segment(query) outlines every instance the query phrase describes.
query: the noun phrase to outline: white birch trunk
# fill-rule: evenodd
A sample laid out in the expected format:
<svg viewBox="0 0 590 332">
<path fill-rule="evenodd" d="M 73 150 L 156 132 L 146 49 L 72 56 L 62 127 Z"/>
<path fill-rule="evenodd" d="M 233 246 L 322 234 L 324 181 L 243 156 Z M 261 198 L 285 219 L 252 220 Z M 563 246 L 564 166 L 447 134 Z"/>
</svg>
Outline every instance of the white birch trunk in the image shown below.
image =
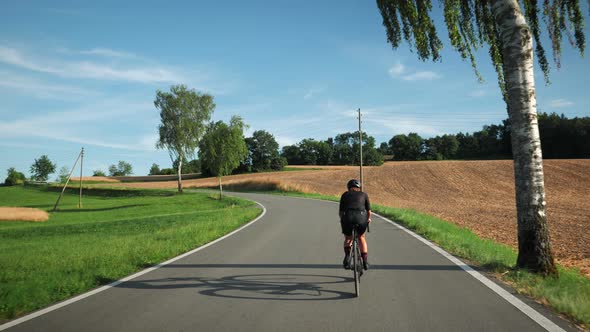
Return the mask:
<svg viewBox="0 0 590 332">
<path fill-rule="evenodd" d="M 492 10 L 498 24 L 502 47 L 504 74 L 506 85 L 506 98 L 511 128 L 512 145 L 514 164 L 517 216 L 518 220 L 518 240 L 519 250 L 517 262 L 517 267 L 545 274 L 557 274 L 551 247 L 546 212 L 546 203 L 541 146 L 537 116 L 533 63 L 533 45 L 530 29 L 523 15 L 518 0 L 493 0 Z"/>
</svg>

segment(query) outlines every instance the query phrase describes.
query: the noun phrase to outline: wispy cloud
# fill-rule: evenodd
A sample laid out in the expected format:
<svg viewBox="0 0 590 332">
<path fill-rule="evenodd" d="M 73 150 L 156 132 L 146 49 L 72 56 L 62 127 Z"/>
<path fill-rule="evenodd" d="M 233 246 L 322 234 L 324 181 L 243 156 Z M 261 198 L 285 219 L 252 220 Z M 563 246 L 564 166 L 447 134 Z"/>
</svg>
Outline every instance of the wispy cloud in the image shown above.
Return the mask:
<svg viewBox="0 0 590 332">
<path fill-rule="evenodd" d="M 87 50 L 74 50 L 67 48 L 61 48 L 57 49 L 58 52 L 71 55 L 83 55 L 104 57 L 111 58 L 141 58 L 141 57 L 133 53 L 122 51 L 115 50 L 108 48 L 97 47 Z"/>
<path fill-rule="evenodd" d="M 93 49 L 85 51 L 80 51 L 80 54 L 89 55 L 93 55 L 109 57 L 130 58 L 134 58 L 138 57 L 138 56 L 132 53 L 118 51 L 106 48 L 93 48 Z"/>
<path fill-rule="evenodd" d="M 401 63 L 397 63 L 388 70 L 389 75 L 393 78 L 400 79 L 407 81 L 418 81 L 429 80 L 427 81 L 438 79 L 442 76 L 435 72 L 431 71 L 417 71 L 411 70 L 402 64 Z"/>
<path fill-rule="evenodd" d="M 0 86 L 10 90 L 22 92 L 29 96 L 33 96 L 37 98 L 45 99 L 66 100 L 78 100 L 82 98 L 94 97 L 100 94 L 97 92 L 77 87 L 46 82 L 26 77 L 6 71 L 0 71 Z"/>
<path fill-rule="evenodd" d="M 0 46 L 0 62 L 33 71 L 52 74 L 64 77 L 129 81 L 145 83 L 180 82 L 184 81 L 182 75 L 171 70 L 161 66 L 145 65 L 143 66 L 131 65 L 115 67 L 109 64 L 86 61 L 69 62 L 63 61 L 43 59 L 38 59 L 24 54 L 19 50 Z M 107 53 L 106 49 L 99 49 L 98 52 Z"/>
<path fill-rule="evenodd" d="M 93 105 L 67 111 L 57 112 L 46 111 L 43 115 L 37 115 L 13 120 L 3 121 L 0 125 L 0 139 L 13 139 L 37 137 L 81 144 L 120 149 L 143 151 L 151 151 L 155 149 L 152 142 L 144 137 L 131 141 L 122 139 L 112 132 L 106 132 L 96 131 L 97 128 L 105 128 L 110 130 L 113 118 L 122 119 L 129 118 L 133 119 L 138 114 L 145 114 L 146 110 L 154 107 L 149 103 L 137 103 L 119 100 L 112 100 L 107 102 L 99 103 Z"/>
<path fill-rule="evenodd" d="M 296 144 L 301 141 L 295 138 L 287 136 L 276 136 L 275 139 L 281 148 L 285 146 L 288 146 Z"/>
<path fill-rule="evenodd" d="M 396 119 L 382 120 L 384 119 L 377 120 L 369 119 L 366 121 L 372 125 L 376 130 L 374 130 L 375 134 L 388 133 L 391 135 L 396 134 L 407 134 L 411 132 L 415 132 L 421 135 L 431 136 L 442 135 L 444 132 L 439 129 L 441 128 L 436 128 L 423 122 L 419 120 L 411 119 Z"/>
<path fill-rule="evenodd" d="M 402 76 L 402 79 L 408 81 L 428 80 L 432 80 L 437 79 L 441 77 L 440 75 L 434 72 L 430 71 L 420 71 L 407 75 Z"/>
<path fill-rule="evenodd" d="M 554 99 L 556 100 L 552 100 L 549 102 L 549 106 L 553 108 L 562 108 L 572 106 L 575 104 L 573 102 L 565 99 Z"/>
<path fill-rule="evenodd" d="M 389 69 L 389 73 L 392 77 L 396 77 L 404 73 L 406 69 L 404 65 L 400 63 L 398 63 Z"/>
</svg>

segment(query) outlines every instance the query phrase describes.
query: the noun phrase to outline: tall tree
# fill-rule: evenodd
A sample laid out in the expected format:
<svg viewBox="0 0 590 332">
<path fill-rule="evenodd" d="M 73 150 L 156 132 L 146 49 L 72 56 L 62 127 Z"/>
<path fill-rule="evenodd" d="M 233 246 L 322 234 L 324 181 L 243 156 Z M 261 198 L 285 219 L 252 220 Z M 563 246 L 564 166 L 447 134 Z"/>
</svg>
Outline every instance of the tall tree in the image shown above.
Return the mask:
<svg viewBox="0 0 590 332">
<path fill-rule="evenodd" d="M 151 167 L 148 175 L 152 176 L 153 175 L 160 175 L 161 171 L 159 165 L 155 163 L 153 163 Z"/>
<path fill-rule="evenodd" d="M 47 181 L 50 174 L 54 173 L 56 169 L 56 165 L 49 159 L 47 155 L 42 155 L 39 159 L 35 159 L 29 171 L 32 173 L 32 179 L 39 181 Z"/>
<path fill-rule="evenodd" d="M 243 160 L 248 157 L 248 149 L 246 145 L 243 132 L 247 127 L 241 117 L 237 116 L 233 116 L 230 121 L 229 125 L 221 121 L 216 122 L 209 125 L 205 134 L 199 144 L 199 157 L 202 169 L 206 170 L 213 175 L 218 177 L 219 182 L 220 198 L 222 197 L 222 176 L 229 175 L 234 169 L 238 167 Z"/>
<path fill-rule="evenodd" d="M 113 165 L 115 164 L 109 166 L 109 172 L 110 176 L 125 176 L 133 174 L 133 169 L 131 164 L 125 161 L 119 161 L 117 165 Z"/>
<path fill-rule="evenodd" d="M 298 165 L 302 164 L 301 152 L 299 146 L 295 145 L 288 145 L 290 146 L 285 146 L 283 147 L 281 152 L 281 156 L 287 160 L 288 164 L 293 165 Z"/>
<path fill-rule="evenodd" d="M 195 150 L 199 145 L 199 141 L 205 132 L 206 124 L 210 119 L 213 112 L 216 106 L 211 95 L 198 92 L 193 89 L 189 90 L 185 85 L 172 85 L 169 92 L 157 91 L 154 105 L 160 112 L 161 123 L 159 126 L 159 139 L 155 147 L 160 149 L 167 148 L 172 162 L 176 160 L 180 160 L 177 167 L 178 181 L 178 191 L 182 193 L 182 161 L 194 156 Z"/>
<path fill-rule="evenodd" d="M 453 48 L 458 51 L 463 59 L 469 59 L 477 77 L 481 79 L 476 67 L 474 51 L 485 44 L 489 46 L 489 54 L 497 72 L 499 85 L 506 103 L 511 127 L 512 148 L 514 160 L 519 252 L 516 266 L 544 274 L 557 274 L 550 243 L 547 221 L 541 147 L 538 127 L 533 66 L 533 38 L 535 39 L 537 60 L 548 82 L 549 66 L 541 41 L 539 23 L 539 5 L 537 0 L 522 0 L 524 15 L 519 0 L 444 0 L 444 18 Z M 403 37 L 417 53 L 421 60 L 439 60 L 442 43 L 438 37 L 430 12 L 432 8 L 431 0 L 376 0 L 382 16 L 388 41 L 394 48 L 398 47 Z M 583 19 L 578 0 L 544 0 L 542 14 L 547 26 L 556 65 L 560 67 L 562 32 L 567 31 L 571 44 L 583 54 L 585 46 L 585 37 L 583 31 Z M 573 27 L 574 35 L 569 36 L 569 26 Z"/>
<path fill-rule="evenodd" d="M 394 160 L 418 160 L 421 154 L 422 138 L 416 133 L 411 133 L 408 135 L 402 134 L 394 136 L 389 142 L 390 148 L 394 156 Z"/>
<path fill-rule="evenodd" d="M 263 130 L 257 130 L 252 135 L 252 137 L 246 138 L 246 143 L 248 147 L 250 156 L 250 161 L 252 170 L 258 172 L 272 170 L 278 170 L 282 169 L 282 162 L 278 159 L 282 159 L 279 154 L 279 145 L 272 134 Z M 278 169 L 273 169 L 277 167 L 281 167 Z"/>
</svg>

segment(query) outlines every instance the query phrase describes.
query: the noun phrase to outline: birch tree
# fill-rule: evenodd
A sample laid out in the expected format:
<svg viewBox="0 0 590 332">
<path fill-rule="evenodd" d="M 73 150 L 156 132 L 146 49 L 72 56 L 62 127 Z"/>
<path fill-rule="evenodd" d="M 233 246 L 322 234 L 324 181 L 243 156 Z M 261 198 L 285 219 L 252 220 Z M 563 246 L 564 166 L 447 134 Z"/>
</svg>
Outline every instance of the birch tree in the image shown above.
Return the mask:
<svg viewBox="0 0 590 332">
<path fill-rule="evenodd" d="M 531 0 L 439 0 L 444 9 L 444 19 L 452 47 L 465 59 L 469 60 L 478 79 L 482 79 L 477 69 L 474 52 L 479 48 L 486 46 L 498 77 L 498 83 L 506 103 L 511 126 L 516 196 L 518 240 L 518 256 L 516 266 L 546 275 L 557 275 L 551 247 L 547 219 L 541 144 L 539 136 L 533 64 L 533 47 L 547 84 L 549 80 L 550 67 L 541 41 L 540 14 L 545 24 L 551 43 L 554 62 L 560 67 L 561 44 L 564 32 L 574 48 L 578 49 L 583 57 L 585 45 L 584 23 L 579 0 L 545 0 L 541 1 Z M 430 15 L 432 7 L 431 0 L 377 0 L 377 5 L 381 13 L 388 41 L 395 50 L 404 38 L 417 53 L 420 60 L 440 60 L 440 52 L 443 46 Z"/>
<path fill-rule="evenodd" d="M 216 106 L 211 95 L 198 92 L 192 89 L 190 90 L 184 85 L 175 85 L 170 88 L 170 92 L 157 91 L 154 105 L 160 112 L 161 123 L 159 126 L 159 139 L 156 146 L 159 149 L 167 148 L 172 162 L 179 160 L 177 167 L 178 181 L 178 191 L 182 193 L 182 161 L 194 156 L 196 149 L 214 110 Z"/>
<path fill-rule="evenodd" d="M 219 197 L 222 198 L 222 177 L 230 174 L 235 169 L 248 157 L 249 153 L 245 140 L 243 132 L 247 127 L 240 116 L 233 116 L 230 121 L 229 125 L 221 121 L 210 124 L 206 132 L 199 145 L 199 157 L 202 169 L 208 171 L 218 178 L 219 188 Z"/>
</svg>

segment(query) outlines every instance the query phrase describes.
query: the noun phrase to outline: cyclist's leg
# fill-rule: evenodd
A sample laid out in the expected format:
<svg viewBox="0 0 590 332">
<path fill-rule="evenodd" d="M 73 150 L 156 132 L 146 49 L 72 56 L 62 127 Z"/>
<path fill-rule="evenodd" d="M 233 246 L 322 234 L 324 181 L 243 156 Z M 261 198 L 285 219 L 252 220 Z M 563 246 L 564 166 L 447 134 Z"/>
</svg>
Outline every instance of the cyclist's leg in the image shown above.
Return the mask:
<svg viewBox="0 0 590 332">
<path fill-rule="evenodd" d="M 365 231 L 367 226 L 365 223 L 362 227 L 362 232 L 360 236 L 359 234 L 359 245 L 363 262 L 364 269 L 367 270 L 369 266 L 368 261 L 368 247 L 365 235 Z"/>
<path fill-rule="evenodd" d="M 363 233 L 363 234 L 359 236 L 360 244 L 361 253 L 368 253 L 368 247 L 365 235 L 365 233 Z"/>
<path fill-rule="evenodd" d="M 352 244 L 352 236 L 350 236 L 344 235 L 344 241 L 343 245 L 344 251 L 346 256 L 349 256 Z"/>
<path fill-rule="evenodd" d="M 343 262 L 343 267 L 347 269 L 349 268 L 349 259 L 351 250 L 352 242 L 352 229 L 349 223 L 344 220 L 341 220 L 341 224 L 342 232 L 344 236 L 343 251 L 344 249 L 345 256 Z"/>
</svg>

